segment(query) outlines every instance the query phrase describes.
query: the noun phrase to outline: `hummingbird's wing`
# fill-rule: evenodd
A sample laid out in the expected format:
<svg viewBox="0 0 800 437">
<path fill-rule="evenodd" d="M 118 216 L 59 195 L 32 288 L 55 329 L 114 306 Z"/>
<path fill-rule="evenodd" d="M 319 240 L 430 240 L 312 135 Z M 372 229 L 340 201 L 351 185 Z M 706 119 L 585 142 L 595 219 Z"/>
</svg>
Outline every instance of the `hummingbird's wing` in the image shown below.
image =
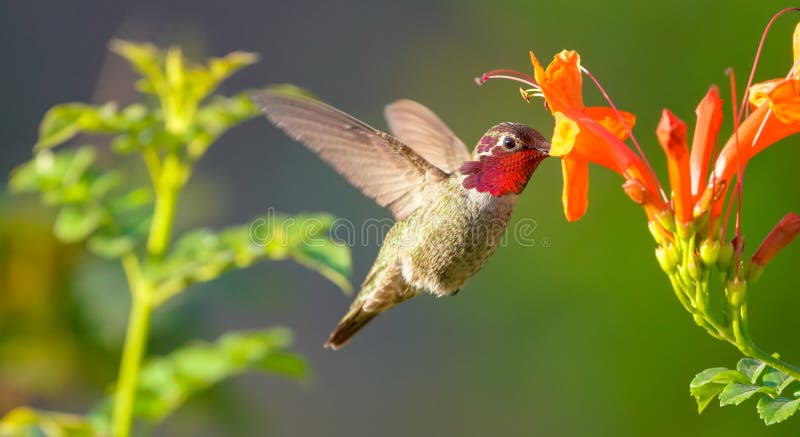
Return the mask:
<svg viewBox="0 0 800 437">
<path fill-rule="evenodd" d="M 456 171 L 465 162 L 471 159 L 466 146 L 430 109 L 419 103 L 412 100 L 402 99 L 392 103 L 385 108 L 385 115 L 391 131 L 396 137 L 408 145 L 432 164 L 448 173 Z"/>
<path fill-rule="evenodd" d="M 398 220 L 405 218 L 427 200 L 426 190 L 435 183 L 447 179 L 447 174 L 427 161 L 413 150 L 389 134 L 377 130 L 347 114 L 317 100 L 282 87 L 275 87 L 251 96 L 269 120 L 293 138 L 317 153 L 325 161 L 331 165 L 349 181 L 382 206 L 387 207 Z"/>
</svg>

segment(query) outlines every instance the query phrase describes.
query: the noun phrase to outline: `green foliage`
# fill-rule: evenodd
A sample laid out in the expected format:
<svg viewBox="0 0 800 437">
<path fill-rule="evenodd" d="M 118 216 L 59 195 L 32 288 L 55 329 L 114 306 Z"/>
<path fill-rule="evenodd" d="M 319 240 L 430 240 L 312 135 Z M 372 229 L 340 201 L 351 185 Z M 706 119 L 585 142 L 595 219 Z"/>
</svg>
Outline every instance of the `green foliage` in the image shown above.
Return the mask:
<svg viewBox="0 0 800 437">
<path fill-rule="evenodd" d="M 47 151 L 40 152 L 31 161 L 15 168 L 10 181 L 11 190 L 18 193 L 38 193 L 44 203 L 60 208 L 54 224 L 54 233 L 62 242 L 73 243 L 88 240 L 87 245 L 90 250 L 103 257 L 116 258 L 131 250 L 144 239 L 150 220 L 150 207 L 153 197 L 152 191 L 149 187 L 125 188 L 123 172 L 113 170 L 103 170 L 95 167 L 96 151 L 87 145 L 75 150 Z"/>
<path fill-rule="evenodd" d="M 690 384 L 690 394 L 695 397 L 700 413 L 717 396 L 720 401 L 720 405 L 738 405 L 747 400 L 754 397 L 758 399 L 757 408 L 759 415 L 766 424 L 770 425 L 784 421 L 795 413 L 800 407 L 800 391 L 786 389 L 796 381 L 792 377 L 757 360 L 750 358 L 743 358 L 737 364 L 737 370 L 732 370 L 721 367 L 708 369 L 696 375 Z"/>
<path fill-rule="evenodd" d="M 247 267 L 259 261 L 292 259 L 320 273 L 346 291 L 351 291 L 347 278 L 350 270 L 349 249 L 332 241 L 328 234 L 334 218 L 324 214 L 263 216 L 248 224 L 230 227 L 218 232 L 202 229 L 189 232 L 172 242 L 172 229 L 181 191 L 189 181 L 195 164 L 215 141 L 230 128 L 259 114 L 246 91 L 230 97 L 210 95 L 225 78 L 258 59 L 253 53 L 236 52 L 197 65 L 185 59 L 178 48 L 161 50 L 149 44 L 114 41 L 110 48 L 125 58 L 141 76 L 136 86 L 147 98 L 121 109 L 114 102 L 96 106 L 80 103 L 57 104 L 44 115 L 32 160 L 15 168 L 9 184 L 13 192 L 38 194 L 44 203 L 58 209 L 53 234 L 66 243 L 84 242 L 90 251 L 107 258 L 120 258 L 131 290 L 132 307 L 119 375 L 113 398 L 103 402 L 91 416 L 91 424 L 81 417 L 19 409 L 3 418 L 0 430 L 16 435 L 79 436 L 99 432 L 117 437 L 128 437 L 135 417 L 154 425 L 181 406 L 190 396 L 224 379 L 252 368 L 301 379 L 307 372 L 304 360 L 285 351 L 291 341 L 288 330 L 278 329 L 224 335 L 214 344 L 202 343 L 192 344 L 142 366 L 152 310 L 196 282 L 212 281 L 225 271 Z M 83 133 L 109 135 L 111 149 L 122 156 L 139 155 L 150 177 L 150 186 L 138 186 L 125 166 L 103 167 L 98 165 L 97 150 L 87 145 L 76 149 L 53 149 Z"/>
<path fill-rule="evenodd" d="M 280 260 L 289 257 L 319 272 L 347 292 L 352 291 L 347 278 L 351 267 L 348 248 L 329 239 L 329 231 L 334 219 L 328 215 L 305 215 L 293 216 L 279 215 L 255 218 L 250 224 L 229 227 L 217 233 L 206 229 L 195 230 L 181 237 L 162 261 L 145 268 L 145 275 L 155 287 L 155 301 L 159 302 L 168 298 L 194 283 L 211 281 L 224 272 L 233 269 L 244 268 L 263 260 Z M 269 240 L 262 240 L 261 231 L 269 235 Z"/>
<path fill-rule="evenodd" d="M 40 411 L 25 407 L 21 407 L 13 410 L 0 420 L 0 435 L 6 437 L 31 437 L 35 436 L 54 437 L 92 437 L 97 435 L 94 428 L 85 417 L 60 413 Z"/>
<path fill-rule="evenodd" d="M 304 359 L 285 350 L 291 345 L 291 333 L 285 328 L 274 328 L 256 331 L 227 333 L 213 343 L 197 342 L 178 349 L 165 356 L 152 359 L 143 365 L 137 390 L 134 416 L 155 425 L 181 406 L 193 395 L 225 379 L 250 371 L 263 371 L 298 380 L 305 380 L 310 372 Z M 108 432 L 113 400 L 109 398 L 99 403 L 90 416 L 95 429 Z"/>
</svg>

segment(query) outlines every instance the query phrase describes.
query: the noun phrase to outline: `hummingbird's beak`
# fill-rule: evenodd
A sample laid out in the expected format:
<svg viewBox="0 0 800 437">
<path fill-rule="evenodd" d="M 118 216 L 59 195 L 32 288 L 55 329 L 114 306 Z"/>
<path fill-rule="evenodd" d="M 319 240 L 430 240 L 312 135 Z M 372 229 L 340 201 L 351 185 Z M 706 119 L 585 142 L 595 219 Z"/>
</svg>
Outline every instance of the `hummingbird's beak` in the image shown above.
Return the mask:
<svg viewBox="0 0 800 437">
<path fill-rule="evenodd" d="M 535 148 L 541 152 L 546 153 L 549 157 L 549 152 L 551 147 L 551 143 L 546 141 L 542 141 L 538 142 Z"/>
</svg>

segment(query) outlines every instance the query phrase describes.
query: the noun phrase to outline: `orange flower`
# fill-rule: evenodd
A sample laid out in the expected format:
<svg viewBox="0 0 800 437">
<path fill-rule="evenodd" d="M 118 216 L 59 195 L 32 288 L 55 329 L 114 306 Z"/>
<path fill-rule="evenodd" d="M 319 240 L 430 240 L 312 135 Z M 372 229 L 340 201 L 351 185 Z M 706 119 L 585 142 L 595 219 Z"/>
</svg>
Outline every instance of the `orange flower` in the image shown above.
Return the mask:
<svg viewBox="0 0 800 437">
<path fill-rule="evenodd" d="M 550 155 L 561 156 L 564 187 L 562 198 L 566 218 L 570 221 L 578 220 L 585 212 L 588 205 L 588 162 L 594 162 L 609 168 L 626 178 L 638 181 L 651 195 L 640 197 L 644 199 L 654 199 L 660 203 L 657 186 L 641 159 L 623 142 L 635 122 L 635 115 L 605 107 L 585 107 L 582 98 L 582 74 L 579 54 L 574 51 L 563 51 L 556 55 L 550 65 L 545 70 L 531 51 L 530 55 L 538 87 L 555 119 L 555 124 Z M 659 210 L 655 208 L 646 208 L 651 212 Z"/>
<path fill-rule="evenodd" d="M 744 167 L 749 159 L 776 142 L 790 135 L 800 132 L 800 73 L 797 69 L 800 55 L 800 24 L 798 24 L 793 35 L 794 63 L 786 77 L 782 79 L 774 79 L 753 85 L 749 90 L 749 100 L 754 110 L 743 121 L 736 131 L 727 141 L 716 161 L 713 172 L 704 194 L 704 201 L 698 202 L 695 208 L 695 214 L 701 214 L 713 207 L 712 216 L 718 215 L 724 198 L 724 193 L 738 169 Z"/>
</svg>

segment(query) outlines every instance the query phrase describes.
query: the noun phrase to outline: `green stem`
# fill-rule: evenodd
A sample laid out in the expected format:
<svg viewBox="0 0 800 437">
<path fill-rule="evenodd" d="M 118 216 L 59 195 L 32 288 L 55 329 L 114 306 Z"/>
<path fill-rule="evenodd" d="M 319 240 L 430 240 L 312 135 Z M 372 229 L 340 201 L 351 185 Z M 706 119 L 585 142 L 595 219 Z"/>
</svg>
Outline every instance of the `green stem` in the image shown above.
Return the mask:
<svg viewBox="0 0 800 437">
<path fill-rule="evenodd" d="M 115 396 L 112 415 L 112 437 L 129 437 L 132 424 L 134 402 L 138 384 L 140 369 L 149 331 L 150 319 L 153 307 L 151 303 L 149 286 L 142 278 L 137 258 L 132 254 L 128 254 L 122 260 L 131 291 L 132 302 Z"/>
<path fill-rule="evenodd" d="M 178 189 L 169 188 L 158 191 L 153 218 L 147 244 L 148 251 L 153 257 L 160 258 L 165 252 L 170 240 L 174 218 L 178 197 Z"/>
<path fill-rule="evenodd" d="M 153 175 L 153 182 L 156 193 L 156 202 L 147 245 L 149 254 L 154 258 L 161 258 L 165 253 L 170 241 L 179 193 L 184 186 L 190 175 L 190 168 L 177 153 L 173 152 L 167 154 L 157 167 L 158 174 Z M 152 169 L 156 167 L 154 163 L 147 166 Z M 155 160 L 151 159 L 147 162 Z"/>
</svg>

